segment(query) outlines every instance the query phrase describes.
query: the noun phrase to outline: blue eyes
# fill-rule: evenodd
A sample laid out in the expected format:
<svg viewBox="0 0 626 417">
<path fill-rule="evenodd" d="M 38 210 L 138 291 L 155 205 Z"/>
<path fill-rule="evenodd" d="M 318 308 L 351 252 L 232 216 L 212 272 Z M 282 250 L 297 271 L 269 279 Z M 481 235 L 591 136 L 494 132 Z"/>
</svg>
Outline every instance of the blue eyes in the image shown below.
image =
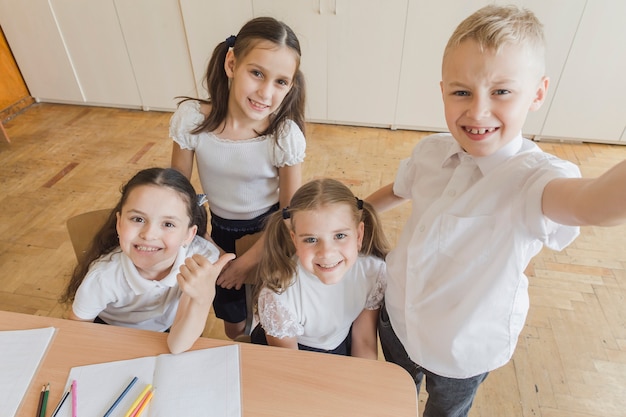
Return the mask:
<svg viewBox="0 0 626 417">
<path fill-rule="evenodd" d="M 510 90 L 502 89 L 498 89 L 493 91 L 492 95 L 497 95 L 495 96 L 502 95 L 506 95 L 511 93 L 511 91 Z M 462 97 L 468 97 L 472 94 L 468 91 L 454 91 L 451 95 Z"/>
<path fill-rule="evenodd" d="M 318 239 L 314 237 L 308 237 L 303 239 L 303 242 L 307 244 L 314 244 L 318 242 Z M 343 233 L 337 233 L 334 237 L 335 240 L 342 240 L 347 238 L 348 236 L 347 234 Z"/>
</svg>

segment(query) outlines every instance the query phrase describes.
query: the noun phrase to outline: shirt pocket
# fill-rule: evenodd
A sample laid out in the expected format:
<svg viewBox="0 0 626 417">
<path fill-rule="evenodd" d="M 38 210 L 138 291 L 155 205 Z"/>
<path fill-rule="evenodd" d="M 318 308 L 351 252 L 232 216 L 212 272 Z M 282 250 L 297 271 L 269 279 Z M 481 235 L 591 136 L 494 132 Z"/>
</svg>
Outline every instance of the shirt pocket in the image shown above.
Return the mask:
<svg viewBox="0 0 626 417">
<path fill-rule="evenodd" d="M 441 221 L 439 237 L 439 252 L 448 258 L 453 262 L 461 262 L 467 264 L 484 263 L 490 256 L 493 251 L 494 238 L 497 218 L 493 216 L 460 217 L 448 214 L 444 214 Z"/>
</svg>

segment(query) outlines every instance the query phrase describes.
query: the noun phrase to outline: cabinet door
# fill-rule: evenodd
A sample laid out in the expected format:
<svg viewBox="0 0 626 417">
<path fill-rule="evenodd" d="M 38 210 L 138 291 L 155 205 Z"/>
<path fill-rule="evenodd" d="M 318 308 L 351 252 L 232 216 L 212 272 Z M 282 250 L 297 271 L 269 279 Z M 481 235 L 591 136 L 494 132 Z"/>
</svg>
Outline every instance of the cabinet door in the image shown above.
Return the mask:
<svg viewBox="0 0 626 417">
<path fill-rule="evenodd" d="M 86 102 L 90 104 L 126 107 L 141 107 L 141 100 L 113 1 L 113 0 L 94 1 L 72 0 L 49 0 L 58 24 Z"/>
<path fill-rule="evenodd" d="M 270 16 L 284 22 L 294 31 L 300 43 L 302 55 L 300 68 L 304 75 L 306 84 L 306 120 L 311 121 L 327 121 L 328 117 L 327 94 L 328 77 L 327 70 L 328 66 L 327 47 L 328 18 L 330 17 L 330 7 L 321 0 L 313 0 L 293 2 L 292 0 L 253 0 L 254 17 Z"/>
<path fill-rule="evenodd" d="M 384 0 L 336 0 L 332 18 L 329 22 L 328 47 L 328 118 L 332 121 L 350 124 L 360 124 L 389 127 L 394 123 L 402 57 L 402 51 L 408 2 L 399 0 L 390 1 Z"/>
<path fill-rule="evenodd" d="M 47 0 L 0 0 L 0 24 L 23 77 L 29 89 L 30 94 L 38 101 L 45 101 L 79 103 L 84 101 L 82 94 L 71 63 L 52 11 Z"/>
<path fill-rule="evenodd" d="M 542 136 L 562 138 L 576 138 L 602 142 L 618 142 L 623 135 L 626 118 L 626 105 L 624 99 L 626 95 L 626 32 L 624 28 L 624 16 L 626 16 L 626 1 L 595 0 L 587 2 L 574 42 L 567 58 L 567 62 L 560 80 L 542 132 Z"/>
<path fill-rule="evenodd" d="M 527 0 L 518 2 L 520 6 L 528 8 L 534 12 L 539 20 L 543 23 L 546 42 L 546 73 L 550 80 L 547 98 L 539 110 L 529 113 L 524 128 L 524 134 L 528 136 L 540 134 L 550 109 L 560 82 L 561 75 L 566 64 L 567 57 L 572 45 L 587 0 L 554 0 L 550 1 L 540 0 Z"/>
<path fill-rule="evenodd" d="M 475 11 L 492 2 L 485 0 L 471 0 L 463 2 L 452 0 L 442 0 L 437 3 L 425 0 L 411 0 L 408 12 L 396 122 L 397 127 L 439 131 L 447 131 L 440 88 L 441 72 L 441 64 L 444 48 L 457 25 Z M 546 61 L 546 71 L 551 80 L 548 96 L 542 108 L 536 112 L 530 113 L 523 130 L 526 135 L 538 134 L 542 127 L 561 73 L 586 1 L 582 0 L 556 0 L 547 2 L 543 0 L 520 0 L 512 2 L 532 10 L 543 24 L 547 42 Z M 508 0 L 499 0 L 494 3 L 504 4 L 513 3 Z"/>
<path fill-rule="evenodd" d="M 177 0 L 115 0 L 115 6 L 139 91 L 144 110 L 175 110 L 177 101 L 176 96 L 197 96 L 195 84 L 187 47 L 181 12 Z"/>
<path fill-rule="evenodd" d="M 252 18 L 252 6 L 250 1 L 240 0 L 218 1 L 179 0 L 187 41 L 187 45 L 199 98 L 207 98 L 208 94 L 204 80 L 207 70 L 207 65 L 215 47 L 231 35 L 236 35 L 245 22 Z"/>
</svg>

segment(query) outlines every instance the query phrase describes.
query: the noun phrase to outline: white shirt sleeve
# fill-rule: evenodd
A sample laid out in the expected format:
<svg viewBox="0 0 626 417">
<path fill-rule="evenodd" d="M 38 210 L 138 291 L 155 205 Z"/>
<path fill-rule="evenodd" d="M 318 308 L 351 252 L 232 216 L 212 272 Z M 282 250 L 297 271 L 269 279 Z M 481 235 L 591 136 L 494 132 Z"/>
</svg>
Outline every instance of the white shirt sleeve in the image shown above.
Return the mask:
<svg viewBox="0 0 626 417">
<path fill-rule="evenodd" d="M 386 277 L 386 264 L 383 262 L 378 272 L 375 284 L 368 295 L 365 306 L 365 309 L 370 310 L 375 310 L 379 308 L 382 304 L 387 284 Z"/>
<path fill-rule="evenodd" d="M 263 288 L 260 292 L 258 302 L 258 311 L 260 323 L 267 335 L 279 338 L 291 337 L 295 337 L 303 334 L 304 330 L 298 321 L 295 312 L 289 310 L 280 300 L 280 296 L 267 288 Z"/>
<path fill-rule="evenodd" d="M 305 158 L 306 143 L 304 135 L 296 123 L 288 119 L 285 124 L 284 130 L 277 140 L 278 144 L 274 148 L 274 154 L 272 164 L 277 167 L 292 166 L 303 162 Z"/>
<path fill-rule="evenodd" d="M 200 102 L 193 100 L 189 100 L 181 103 L 170 119 L 169 128 L 169 135 L 182 149 L 193 150 L 197 147 L 198 135 L 189 133 L 204 121 L 204 116 L 200 111 Z"/>
</svg>

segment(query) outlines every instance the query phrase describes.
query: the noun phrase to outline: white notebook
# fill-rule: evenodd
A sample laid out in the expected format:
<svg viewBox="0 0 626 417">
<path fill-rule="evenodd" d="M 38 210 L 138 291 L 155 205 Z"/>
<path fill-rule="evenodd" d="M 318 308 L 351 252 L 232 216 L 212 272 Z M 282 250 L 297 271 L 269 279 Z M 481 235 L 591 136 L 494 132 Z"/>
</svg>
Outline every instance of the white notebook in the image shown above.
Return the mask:
<svg viewBox="0 0 626 417">
<path fill-rule="evenodd" d="M 23 399 L 36 372 L 45 355 L 56 329 L 52 327 L 38 329 L 6 331 L 0 331 L 0 416 L 14 416 Z"/>
<path fill-rule="evenodd" d="M 72 368 L 67 383 L 68 388 L 76 379 L 77 416 L 102 417 L 135 376 L 139 378 L 110 415 L 110 417 L 123 417 L 147 385 L 152 384 L 154 391 L 152 399 L 141 417 L 171 417 L 175 416 L 196 417 L 240 417 L 242 412 L 240 378 L 240 361 L 238 344 L 192 351 L 179 354 L 165 354 L 128 360 L 103 363 Z M 56 416 L 63 417 L 71 417 L 71 401 L 66 401 Z"/>
</svg>

